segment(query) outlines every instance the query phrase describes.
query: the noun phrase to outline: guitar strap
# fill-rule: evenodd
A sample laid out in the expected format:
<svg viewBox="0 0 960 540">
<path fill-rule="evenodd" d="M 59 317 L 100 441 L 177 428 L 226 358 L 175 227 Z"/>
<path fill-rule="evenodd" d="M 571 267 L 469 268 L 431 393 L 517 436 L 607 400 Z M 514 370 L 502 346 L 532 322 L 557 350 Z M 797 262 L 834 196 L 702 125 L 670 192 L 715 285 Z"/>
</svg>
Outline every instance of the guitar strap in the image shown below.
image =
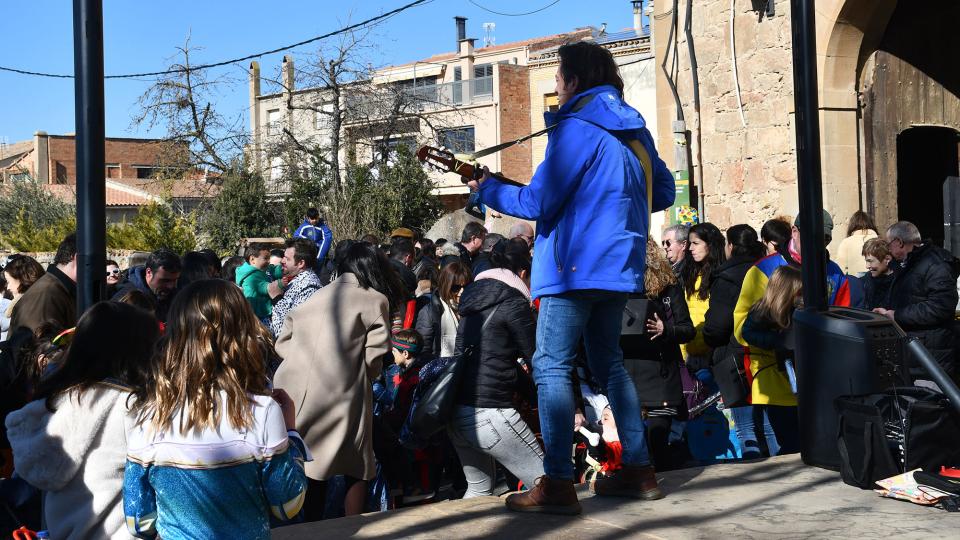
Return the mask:
<svg viewBox="0 0 960 540">
<path fill-rule="evenodd" d="M 480 158 L 490 155 L 515 145 L 547 133 L 556 127 L 557 123 L 543 129 L 511 141 L 505 142 L 470 154 L 456 155 L 457 159 L 461 161 L 468 162 L 475 161 Z"/>
</svg>

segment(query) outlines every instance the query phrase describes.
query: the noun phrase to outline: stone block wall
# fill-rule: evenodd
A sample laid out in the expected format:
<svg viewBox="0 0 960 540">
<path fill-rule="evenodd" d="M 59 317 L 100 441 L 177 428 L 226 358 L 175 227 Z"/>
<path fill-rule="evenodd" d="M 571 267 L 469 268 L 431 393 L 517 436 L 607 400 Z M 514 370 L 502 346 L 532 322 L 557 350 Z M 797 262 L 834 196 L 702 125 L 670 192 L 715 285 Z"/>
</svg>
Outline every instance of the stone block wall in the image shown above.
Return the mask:
<svg viewBox="0 0 960 540">
<path fill-rule="evenodd" d="M 757 228 L 775 215 L 795 213 L 797 209 L 795 139 L 793 123 L 793 91 L 789 1 L 776 0 L 776 17 L 759 21 L 750 1 L 737 2 L 734 25 L 736 57 L 743 112 L 742 118 L 737 98 L 730 42 L 730 2 L 723 0 L 706 0 L 694 3 L 692 31 L 698 65 L 701 108 L 699 126 L 695 116 L 689 54 L 683 30 L 685 2 L 680 2 L 678 51 L 680 68 L 676 79 L 688 129 L 692 132 L 693 180 L 701 179 L 706 219 L 723 228 L 736 223 L 748 223 Z M 658 146 L 668 166 L 673 166 L 673 145 L 671 123 L 674 119 L 673 98 L 664 82 L 658 82 Z M 655 18 L 657 59 L 661 63 L 666 47 L 670 16 Z M 672 6 L 666 2 L 656 2 L 657 13 L 666 13 Z M 701 144 L 698 149 L 696 133 L 699 127 Z M 698 150 L 702 157 L 702 167 L 697 165 Z"/>
</svg>

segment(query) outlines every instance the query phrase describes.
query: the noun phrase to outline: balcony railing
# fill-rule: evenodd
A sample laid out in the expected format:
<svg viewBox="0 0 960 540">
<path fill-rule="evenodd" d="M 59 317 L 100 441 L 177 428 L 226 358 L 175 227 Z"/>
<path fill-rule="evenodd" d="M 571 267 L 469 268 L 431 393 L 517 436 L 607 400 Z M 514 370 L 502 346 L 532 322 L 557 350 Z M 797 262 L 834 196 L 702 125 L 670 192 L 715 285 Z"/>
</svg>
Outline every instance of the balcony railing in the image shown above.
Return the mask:
<svg viewBox="0 0 960 540">
<path fill-rule="evenodd" d="M 400 93 L 406 103 L 403 108 L 409 111 L 414 110 L 420 111 L 469 106 L 493 101 L 493 77 L 484 77 L 475 79 L 438 84 L 403 88 Z M 374 95 L 363 93 L 347 94 L 346 103 L 348 110 L 356 118 L 368 118 L 390 113 L 393 108 L 389 103 L 385 103 L 382 97 L 378 98 Z"/>
<path fill-rule="evenodd" d="M 419 106 L 426 108 L 434 107 L 438 108 L 470 105 L 492 101 L 493 97 L 493 77 L 484 77 L 474 79 L 410 88 L 404 91 Z"/>
</svg>

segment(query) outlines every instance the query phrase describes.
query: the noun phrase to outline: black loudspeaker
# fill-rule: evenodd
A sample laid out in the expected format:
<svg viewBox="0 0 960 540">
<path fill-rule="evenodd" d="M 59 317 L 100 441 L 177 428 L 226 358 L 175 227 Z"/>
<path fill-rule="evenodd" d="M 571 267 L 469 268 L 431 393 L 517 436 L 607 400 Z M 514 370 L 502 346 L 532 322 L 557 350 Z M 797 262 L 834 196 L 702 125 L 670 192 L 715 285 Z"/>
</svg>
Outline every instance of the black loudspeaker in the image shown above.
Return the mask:
<svg viewBox="0 0 960 540">
<path fill-rule="evenodd" d="M 796 352 L 801 452 L 802 460 L 809 465 L 838 471 L 841 463 L 837 443 L 838 418 L 833 400 L 842 395 L 858 395 L 878 392 L 891 386 L 909 384 L 904 359 L 906 339 L 893 321 L 872 312 L 844 307 L 831 307 L 828 311 L 798 310 L 793 318 L 796 335 Z"/>
<path fill-rule="evenodd" d="M 960 177 L 951 176 L 946 178 L 943 184 L 944 218 L 944 248 L 954 254 L 960 254 Z"/>
</svg>

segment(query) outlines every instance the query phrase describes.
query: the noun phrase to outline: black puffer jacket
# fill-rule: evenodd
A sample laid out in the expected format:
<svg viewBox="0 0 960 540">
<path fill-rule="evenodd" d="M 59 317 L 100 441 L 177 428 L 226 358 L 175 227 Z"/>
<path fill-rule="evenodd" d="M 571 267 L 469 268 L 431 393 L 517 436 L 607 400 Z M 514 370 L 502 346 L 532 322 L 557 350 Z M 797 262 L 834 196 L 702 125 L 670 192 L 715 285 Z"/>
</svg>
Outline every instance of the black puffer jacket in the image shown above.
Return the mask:
<svg viewBox="0 0 960 540">
<path fill-rule="evenodd" d="M 918 337 L 940 364 L 950 375 L 954 375 L 954 336 L 952 325 L 958 300 L 957 283 L 951 265 L 953 257 L 949 252 L 932 245 L 923 245 L 910 252 L 900 269 L 896 271 L 891 287 L 888 305 L 895 311 L 895 320 L 909 335 Z M 912 376 L 922 378 L 930 377 L 911 356 L 909 365 Z"/>
<path fill-rule="evenodd" d="M 705 323 L 703 329 L 704 342 L 714 349 L 712 356 L 714 362 L 726 355 L 731 347 L 741 348 L 732 339 L 734 331 L 734 325 L 733 314 L 740 295 L 741 288 L 746 275 L 749 270 L 756 262 L 752 257 L 736 256 L 724 262 L 718 269 L 714 276 L 710 285 L 710 304 L 705 316 Z"/>
<path fill-rule="evenodd" d="M 863 287 L 864 295 L 864 309 L 871 310 L 878 308 L 889 308 L 889 292 L 894 278 L 894 274 L 872 277 L 869 273 L 860 278 Z"/>
<path fill-rule="evenodd" d="M 664 323 L 664 331 L 661 336 L 652 341 L 645 335 L 623 335 L 620 339 L 620 344 L 624 354 L 624 362 L 629 364 L 628 369 L 633 375 L 641 405 L 648 408 L 677 407 L 683 402 L 683 392 L 679 370 L 683 364 L 679 345 L 688 342 L 694 338 L 695 332 L 689 313 L 683 289 L 678 283 L 667 288 L 656 298 L 651 307 Z"/>
<path fill-rule="evenodd" d="M 416 331 L 420 333 L 423 338 L 424 348 L 421 354 L 430 357 L 439 357 L 441 352 L 441 320 L 443 309 L 438 290 L 429 295 L 425 295 L 418 298 L 417 306 L 418 310 L 415 325 Z"/>
<path fill-rule="evenodd" d="M 517 358 L 531 359 L 535 349 L 536 337 L 534 317 L 530 303 L 524 295 L 516 289 L 496 279 L 482 279 L 467 286 L 463 291 L 459 305 L 460 321 L 455 349 L 459 355 L 471 338 L 465 334 L 469 332 L 478 332 L 493 309 L 498 307 L 481 333 L 476 355 L 465 364 L 462 384 L 458 396 L 458 404 L 486 408 L 512 408 L 514 394 L 519 392 L 528 396 L 532 388 L 532 380 L 524 373 L 520 373 Z"/>
</svg>

